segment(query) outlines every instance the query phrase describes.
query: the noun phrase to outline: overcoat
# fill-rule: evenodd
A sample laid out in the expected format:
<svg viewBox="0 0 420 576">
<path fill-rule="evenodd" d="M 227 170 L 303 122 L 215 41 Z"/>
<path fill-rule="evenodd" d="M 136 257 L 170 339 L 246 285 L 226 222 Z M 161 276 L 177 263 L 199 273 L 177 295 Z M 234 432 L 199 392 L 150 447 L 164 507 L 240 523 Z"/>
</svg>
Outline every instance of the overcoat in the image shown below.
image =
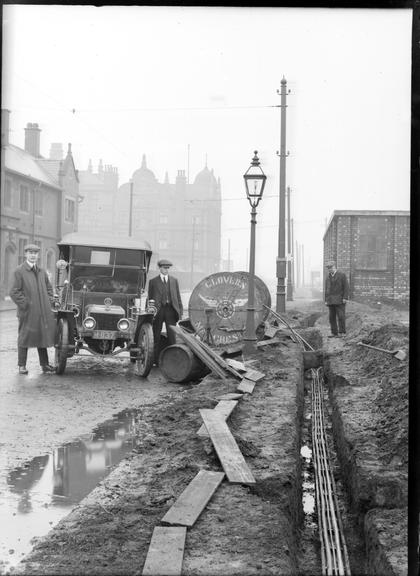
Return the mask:
<svg viewBox="0 0 420 576">
<path fill-rule="evenodd" d="M 349 288 L 347 278 L 345 274 L 338 269 L 332 277 L 329 273 L 325 282 L 325 301 L 327 305 L 338 305 L 343 303 L 343 299 L 348 300 L 348 296 Z"/>
<path fill-rule="evenodd" d="M 149 281 L 148 294 L 149 300 L 154 299 L 158 312 L 163 304 L 164 286 L 160 276 L 158 275 Z M 178 314 L 178 318 L 182 318 L 183 312 L 183 306 L 178 282 L 177 278 L 168 275 L 169 288 L 172 305 Z"/>
<path fill-rule="evenodd" d="M 17 306 L 17 316 L 19 320 L 18 335 L 18 346 L 28 348 L 34 347 L 41 348 L 46 348 L 54 345 L 55 337 L 56 323 L 52 307 L 54 300 L 54 293 L 46 271 L 38 267 L 36 273 L 25 260 L 14 272 L 14 282 L 10 292 L 10 296 Z"/>
</svg>

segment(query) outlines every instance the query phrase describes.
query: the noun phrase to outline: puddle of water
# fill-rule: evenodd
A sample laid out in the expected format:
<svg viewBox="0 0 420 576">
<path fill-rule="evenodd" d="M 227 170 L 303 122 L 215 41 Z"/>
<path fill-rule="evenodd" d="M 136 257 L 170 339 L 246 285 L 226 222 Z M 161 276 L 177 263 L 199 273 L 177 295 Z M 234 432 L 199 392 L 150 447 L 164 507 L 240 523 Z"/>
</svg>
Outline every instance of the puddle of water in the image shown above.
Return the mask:
<svg viewBox="0 0 420 576">
<path fill-rule="evenodd" d="M 0 479 L 1 498 L 0 503 L 0 573 L 6 573 L 9 568 L 17 565 L 32 548 L 31 539 L 43 536 L 66 515 L 118 464 L 133 447 L 139 420 L 137 410 L 125 410 L 109 420 L 99 425 L 90 433 L 73 442 L 65 444 L 48 454 L 35 458 L 23 466 L 4 473 Z"/>
</svg>

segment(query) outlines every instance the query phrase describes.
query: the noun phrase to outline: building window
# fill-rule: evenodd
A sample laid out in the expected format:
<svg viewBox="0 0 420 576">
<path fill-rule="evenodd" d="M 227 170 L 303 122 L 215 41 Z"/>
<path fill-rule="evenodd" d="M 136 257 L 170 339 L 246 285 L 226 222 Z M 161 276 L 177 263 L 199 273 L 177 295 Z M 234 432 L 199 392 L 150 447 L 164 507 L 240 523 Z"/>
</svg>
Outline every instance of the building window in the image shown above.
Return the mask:
<svg viewBox="0 0 420 576">
<path fill-rule="evenodd" d="M 168 248 L 168 242 L 166 238 L 162 238 L 160 239 L 159 240 L 159 250 L 166 249 Z"/>
<path fill-rule="evenodd" d="M 12 208 L 12 184 L 11 180 L 7 179 L 5 181 L 4 202 L 4 206 L 8 208 Z"/>
<path fill-rule="evenodd" d="M 34 190 L 34 203 L 35 215 L 42 216 L 43 214 L 43 194 L 42 190 L 38 189 L 39 190 Z"/>
<path fill-rule="evenodd" d="M 24 246 L 29 243 L 29 240 L 26 238 L 21 238 L 19 239 L 18 250 L 18 264 L 22 264 L 23 263 L 25 259 L 24 252 Z"/>
<path fill-rule="evenodd" d="M 69 222 L 74 222 L 75 220 L 75 201 L 71 199 L 67 198 L 65 200 L 65 220 Z"/>
<path fill-rule="evenodd" d="M 359 218 L 358 222 L 359 232 L 359 243 L 356 261 L 356 267 L 360 269 L 371 270 L 387 270 L 387 221 L 383 218 L 367 218 Z"/>
<path fill-rule="evenodd" d="M 159 221 L 159 223 L 163 225 L 167 225 L 168 223 L 168 215 L 166 214 L 160 214 Z"/>
<path fill-rule="evenodd" d="M 20 185 L 20 211 L 29 213 L 29 190 L 27 186 L 25 185 Z"/>
</svg>

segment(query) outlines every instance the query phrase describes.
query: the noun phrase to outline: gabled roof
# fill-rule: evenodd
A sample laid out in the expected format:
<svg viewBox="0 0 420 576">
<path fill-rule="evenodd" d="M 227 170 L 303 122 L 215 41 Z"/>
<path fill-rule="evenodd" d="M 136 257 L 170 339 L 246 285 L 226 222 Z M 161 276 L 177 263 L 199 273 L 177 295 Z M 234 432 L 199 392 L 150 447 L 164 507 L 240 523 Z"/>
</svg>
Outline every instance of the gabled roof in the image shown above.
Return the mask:
<svg viewBox="0 0 420 576">
<path fill-rule="evenodd" d="M 40 158 L 36 160 L 40 166 L 58 182 L 59 182 L 59 176 L 60 166 L 62 162 L 62 160 L 54 160 L 48 159 Z"/>
<path fill-rule="evenodd" d="M 33 179 L 39 181 L 52 187 L 60 189 L 58 178 L 56 178 L 45 169 L 41 164 L 38 159 L 19 147 L 10 144 L 5 147 L 5 169 L 10 170 Z"/>
</svg>

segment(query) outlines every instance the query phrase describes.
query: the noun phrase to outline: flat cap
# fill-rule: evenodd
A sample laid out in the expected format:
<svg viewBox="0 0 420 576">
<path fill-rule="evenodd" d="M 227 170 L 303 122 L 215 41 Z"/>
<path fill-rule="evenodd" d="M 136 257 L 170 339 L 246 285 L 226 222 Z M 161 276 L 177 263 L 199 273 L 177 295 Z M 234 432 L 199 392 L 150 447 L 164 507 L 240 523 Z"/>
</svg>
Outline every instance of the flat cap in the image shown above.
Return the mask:
<svg viewBox="0 0 420 576">
<path fill-rule="evenodd" d="M 327 260 L 326 267 L 329 268 L 334 267 L 335 265 L 335 261 L 331 260 L 329 260 L 328 262 Z"/>
<path fill-rule="evenodd" d="M 157 262 L 158 267 L 166 266 L 170 266 L 169 267 L 173 265 L 169 260 L 165 259 L 162 259 Z"/>
<path fill-rule="evenodd" d="M 38 245 L 34 244 L 27 244 L 26 246 L 25 244 L 23 251 L 25 252 L 31 250 L 29 251 L 34 251 L 38 252 L 40 251 L 40 247 Z"/>
</svg>

